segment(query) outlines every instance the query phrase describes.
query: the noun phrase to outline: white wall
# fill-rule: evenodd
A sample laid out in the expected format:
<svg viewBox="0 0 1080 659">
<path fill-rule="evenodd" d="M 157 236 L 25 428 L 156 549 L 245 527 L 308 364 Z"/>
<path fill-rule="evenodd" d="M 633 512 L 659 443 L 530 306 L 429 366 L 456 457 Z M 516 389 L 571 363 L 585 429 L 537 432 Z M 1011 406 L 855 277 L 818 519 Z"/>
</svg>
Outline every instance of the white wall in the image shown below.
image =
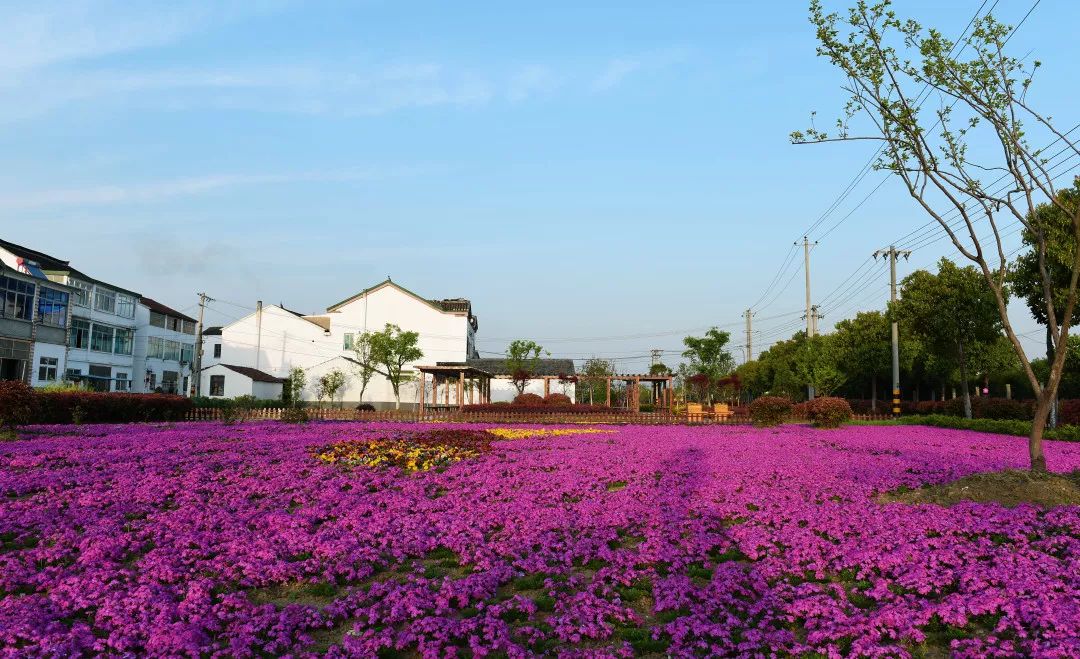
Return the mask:
<svg viewBox="0 0 1080 659">
<path fill-rule="evenodd" d="M 280 399 L 282 394 L 282 384 L 276 383 L 256 382 L 252 382 L 252 389 L 251 394 L 256 398 L 261 400 Z"/>
<path fill-rule="evenodd" d="M 517 395 L 517 390 L 511 379 L 492 379 L 491 388 L 491 394 L 492 402 L 511 402 Z M 556 380 L 552 380 L 549 386 L 549 393 L 565 393 L 573 401 L 575 397 L 575 385 L 571 383 L 564 386 Z M 544 396 L 544 383 L 542 379 L 532 379 L 528 383 L 524 392 Z"/>
<path fill-rule="evenodd" d="M 406 331 L 415 331 L 420 334 L 418 344 L 424 356 L 415 363 L 406 365 L 409 370 L 418 365 L 431 365 L 441 361 L 465 361 L 468 357 L 468 350 L 472 343 L 473 332 L 467 314 L 444 312 L 391 285 L 387 284 L 328 313 L 331 320 L 331 337 L 342 355 L 352 355 L 351 351 L 344 351 L 344 334 L 349 333 L 358 335 L 366 331 L 381 331 L 389 322 Z M 376 374 L 368 386 L 362 402 L 390 404 L 394 400 L 392 388 L 388 380 Z M 418 383 L 410 383 L 401 385 L 401 400 L 403 404 L 416 404 L 419 400 Z M 350 379 L 344 401 L 360 402 L 358 381 L 354 374 Z"/>
<path fill-rule="evenodd" d="M 31 386 L 38 387 L 47 385 L 53 383 L 51 382 L 38 380 L 40 363 L 40 358 L 44 357 L 57 359 L 57 374 L 55 382 L 63 381 L 66 364 L 66 347 L 62 345 L 38 342 L 34 343 L 32 351 L 32 357 L 30 365 L 31 377 Z"/>
<path fill-rule="evenodd" d="M 183 389 L 184 378 L 191 376 L 194 365 L 190 363 L 182 367 L 179 360 L 169 360 L 148 356 L 148 341 L 151 336 L 192 346 L 192 356 L 197 336 L 170 329 L 158 327 L 150 324 L 150 309 L 141 303 L 136 306 L 136 329 L 133 359 L 132 392 L 149 393 L 161 387 L 164 371 L 178 372 L 177 386 L 181 395 L 188 395 L 188 390 Z M 154 373 L 154 386 L 150 387 L 147 382 L 147 371 Z"/>
<path fill-rule="evenodd" d="M 202 370 L 202 395 L 210 396 L 210 376 L 225 375 L 225 384 L 224 395 L 219 397 L 230 398 L 245 395 L 255 395 L 252 379 L 225 367 L 221 365 L 217 365 Z"/>
</svg>

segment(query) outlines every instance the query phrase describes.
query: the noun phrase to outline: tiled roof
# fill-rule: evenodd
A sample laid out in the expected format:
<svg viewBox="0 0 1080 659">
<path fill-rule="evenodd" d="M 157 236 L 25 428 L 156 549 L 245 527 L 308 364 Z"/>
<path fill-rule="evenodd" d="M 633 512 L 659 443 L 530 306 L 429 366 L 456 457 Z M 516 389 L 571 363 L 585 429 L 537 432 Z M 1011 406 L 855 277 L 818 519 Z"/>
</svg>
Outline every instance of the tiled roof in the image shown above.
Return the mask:
<svg viewBox="0 0 1080 659">
<path fill-rule="evenodd" d="M 238 366 L 226 364 L 219 364 L 222 366 L 247 377 L 257 382 L 274 383 L 283 384 L 286 380 L 283 378 L 276 377 L 262 371 L 250 367 Z"/>
<path fill-rule="evenodd" d="M 178 318 L 192 322 L 197 322 L 195 319 L 171 308 L 152 299 L 143 296 L 139 302 L 151 310 L 161 314 Z"/>
<path fill-rule="evenodd" d="M 203 336 L 222 336 L 222 326 L 213 326 L 206 328 L 203 332 Z"/>
<path fill-rule="evenodd" d="M 49 255 L 8 241 L 0 240 L 0 247 L 19 257 L 34 261 L 47 273 L 64 273 L 82 281 L 97 283 L 109 288 L 138 297 L 142 296 L 137 292 L 117 286 L 108 282 L 96 279 L 72 267 L 69 262 Z"/>
</svg>

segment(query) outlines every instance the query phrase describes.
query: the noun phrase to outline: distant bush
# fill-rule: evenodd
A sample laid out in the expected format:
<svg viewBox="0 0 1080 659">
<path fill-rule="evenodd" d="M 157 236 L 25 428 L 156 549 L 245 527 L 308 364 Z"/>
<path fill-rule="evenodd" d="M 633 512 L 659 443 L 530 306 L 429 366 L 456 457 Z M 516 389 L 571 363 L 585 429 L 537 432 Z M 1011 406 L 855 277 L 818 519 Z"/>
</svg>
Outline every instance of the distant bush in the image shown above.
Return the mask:
<svg viewBox="0 0 1080 659">
<path fill-rule="evenodd" d="M 191 398 L 195 408 L 223 408 L 229 406 L 233 399 L 214 397 L 199 396 Z M 257 399 L 251 396 L 245 397 L 250 399 L 249 409 L 275 409 L 284 407 L 285 405 L 281 399 Z"/>
<path fill-rule="evenodd" d="M 792 401 L 786 397 L 770 396 L 764 396 L 756 399 L 749 406 L 751 419 L 754 425 L 763 427 L 780 425 L 792 411 Z"/>
<path fill-rule="evenodd" d="M 573 401 L 567 395 L 560 393 L 549 393 L 543 400 L 546 405 L 568 406 L 573 405 Z"/>
<path fill-rule="evenodd" d="M 801 404 L 805 406 L 804 417 L 816 427 L 821 428 L 838 428 L 844 423 L 851 421 L 853 414 L 851 407 L 846 400 L 834 397 L 818 397 Z"/>
<path fill-rule="evenodd" d="M 372 404 L 368 403 L 360 403 L 354 408 L 358 411 L 376 411 L 376 408 Z"/>
<path fill-rule="evenodd" d="M 0 427 L 10 427 L 27 424 L 34 420 L 36 404 L 36 396 L 34 390 L 23 381 L 0 381 Z"/>
<path fill-rule="evenodd" d="M 115 393 L 83 391 L 62 391 L 58 392 L 38 391 L 34 394 L 37 403 L 33 421 L 37 423 L 118 423 L 183 420 L 192 406 L 191 400 L 179 395 Z"/>
<path fill-rule="evenodd" d="M 625 412 L 625 410 L 603 406 L 581 404 L 569 405 L 524 404 L 508 403 L 504 401 L 487 404 L 466 405 L 463 409 L 464 413 L 500 413 L 557 414 L 565 413 L 616 414 Z"/>
<path fill-rule="evenodd" d="M 227 425 L 246 421 L 252 416 L 252 411 L 258 407 L 258 401 L 254 396 L 248 395 L 242 395 L 231 399 L 227 399 L 227 404 L 221 408 L 221 420 Z"/>
<path fill-rule="evenodd" d="M 1059 401 L 1058 414 L 1058 420 L 1060 424 L 1080 425 L 1080 399 L 1068 399 Z"/>
<path fill-rule="evenodd" d="M 282 411 L 280 418 L 280 422 L 298 424 L 309 422 L 309 416 L 305 408 L 301 407 L 288 407 Z"/>
<path fill-rule="evenodd" d="M 544 404 L 544 398 L 536 394 L 530 393 L 524 393 L 516 396 L 512 401 L 514 405 L 531 406 L 538 406 Z"/>
</svg>

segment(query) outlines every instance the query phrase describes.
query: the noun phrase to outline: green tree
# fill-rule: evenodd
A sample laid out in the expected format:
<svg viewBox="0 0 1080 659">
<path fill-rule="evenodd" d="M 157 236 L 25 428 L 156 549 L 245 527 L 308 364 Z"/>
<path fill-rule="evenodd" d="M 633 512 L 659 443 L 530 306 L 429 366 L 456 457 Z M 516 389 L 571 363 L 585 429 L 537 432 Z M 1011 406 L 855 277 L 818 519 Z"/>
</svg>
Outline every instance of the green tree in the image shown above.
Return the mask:
<svg viewBox="0 0 1080 659">
<path fill-rule="evenodd" d="M 402 383 L 408 380 L 409 376 L 403 369 L 406 364 L 417 361 L 423 357 L 423 351 L 418 347 L 419 333 L 412 331 L 404 331 L 395 324 L 387 323 L 382 331 L 373 333 L 371 337 L 371 360 L 380 367 L 378 372 L 390 382 L 395 398 L 395 409 L 400 409 L 400 388 Z"/>
<path fill-rule="evenodd" d="M 355 371 L 360 384 L 359 402 L 362 403 L 368 385 L 378 371 L 378 363 L 373 359 L 372 348 L 372 333 L 365 331 L 354 338 L 352 349 L 356 366 Z"/>
<path fill-rule="evenodd" d="M 306 373 L 303 368 L 295 367 L 291 370 L 286 382 L 288 395 L 288 402 L 291 407 L 298 408 L 303 408 L 303 392 L 306 386 L 307 380 Z"/>
<path fill-rule="evenodd" d="M 891 338 L 889 321 L 882 312 L 874 311 L 857 313 L 855 317 L 842 320 L 836 324 L 834 335 L 835 347 L 837 351 L 837 363 L 843 365 L 843 369 L 849 381 L 869 382 L 871 387 L 871 400 L 872 410 L 876 411 L 878 378 L 891 371 Z"/>
<path fill-rule="evenodd" d="M 334 369 L 320 376 L 317 385 L 317 395 L 320 401 L 325 398 L 329 400 L 332 406 L 335 401 L 338 393 L 346 385 L 346 374 L 339 369 Z"/>
<path fill-rule="evenodd" d="M 610 361 L 594 357 L 586 360 L 579 375 L 579 382 L 585 385 L 585 389 L 577 388 L 584 400 L 585 395 L 590 405 L 598 404 L 597 402 L 606 400 L 607 377 L 613 374 L 612 365 Z"/>
<path fill-rule="evenodd" d="M 651 375 L 672 375 L 672 370 L 668 366 L 662 363 L 658 362 L 650 366 L 649 373 Z"/>
<path fill-rule="evenodd" d="M 681 355 L 689 360 L 689 366 L 693 373 L 707 375 L 713 380 L 717 380 L 731 373 L 734 368 L 734 359 L 726 348 L 730 340 L 730 334 L 713 327 L 702 337 L 685 337 L 683 342 L 687 349 Z"/>
<path fill-rule="evenodd" d="M 541 360 L 541 355 L 546 354 L 542 346 L 531 340 L 518 339 L 511 342 L 506 351 L 506 368 L 519 395 L 523 394 L 529 382 L 535 374 Z"/>
<path fill-rule="evenodd" d="M 1001 325 L 994 294 L 980 273 L 972 266 L 962 268 L 943 257 L 939 262 L 937 275 L 922 269 L 914 272 L 902 280 L 900 299 L 889 307 L 899 322 L 921 336 L 924 343 L 941 361 L 959 370 L 961 384 L 963 391 L 965 416 L 971 419 L 969 368 L 971 364 L 971 355 L 980 348 L 977 343 L 994 343 L 1001 335 Z"/>
<path fill-rule="evenodd" d="M 840 369 L 839 352 L 835 335 L 816 335 L 808 340 L 804 340 L 798 350 L 795 362 L 795 370 L 802 382 L 812 385 L 816 393 L 822 396 L 831 396 L 847 379 L 847 375 Z"/>
<path fill-rule="evenodd" d="M 1039 381 L 1008 316 L 1006 281 L 1009 264 L 1003 245 L 1003 228 L 1015 221 L 1031 232 L 1040 261 L 1049 253 L 1047 233 L 1036 220 L 1038 203 L 1049 202 L 1070 218 L 1074 234 L 1080 235 L 1080 207 L 1069 208 L 1057 190 L 1053 168 L 1047 167 L 1046 148 L 1033 146 L 1034 139 L 1080 156 L 1080 145 L 1032 104 L 1028 93 L 1040 64 L 1009 56 L 1006 45 L 1014 31 L 988 14 L 973 21 L 961 44 L 952 42 L 939 30 L 924 28 L 918 21 L 899 18 L 888 0 L 860 1 L 843 16 L 823 11 L 821 0 L 812 0 L 809 14 L 819 42 L 818 53 L 840 70 L 848 97 L 834 135 L 815 127 L 791 133 L 793 143 L 868 140 L 880 143 L 874 166 L 893 174 L 964 258 L 974 263 L 989 286 L 1002 327 L 1038 400 L 1029 440 L 1030 469 L 1046 470 L 1042 436 L 1063 372 L 1066 350 L 1055 353 L 1045 385 Z M 1066 345 L 1076 308 L 1080 266 L 1080 250 L 1073 249 L 1068 286 L 1060 290 L 1050 269 L 1039 269 L 1047 320 L 1053 345 Z M 1065 291 L 1060 305 L 1055 302 L 1054 290 Z M 864 119 L 865 132 L 852 124 Z M 926 91 L 938 98 L 924 103 Z"/>
</svg>

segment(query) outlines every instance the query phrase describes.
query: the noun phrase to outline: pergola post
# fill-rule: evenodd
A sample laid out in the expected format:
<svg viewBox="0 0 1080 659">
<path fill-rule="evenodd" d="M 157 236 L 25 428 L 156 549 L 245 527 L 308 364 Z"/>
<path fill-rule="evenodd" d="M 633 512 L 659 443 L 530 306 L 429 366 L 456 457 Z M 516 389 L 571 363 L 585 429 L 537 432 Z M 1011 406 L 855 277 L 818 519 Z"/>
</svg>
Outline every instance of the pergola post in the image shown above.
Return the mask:
<svg viewBox="0 0 1080 659">
<path fill-rule="evenodd" d="M 606 376 L 606 406 L 611 408 L 611 376 Z"/>
<path fill-rule="evenodd" d="M 419 413 L 422 418 L 425 411 L 426 388 L 426 374 L 421 370 L 419 374 L 420 379 L 419 398 Z"/>
<path fill-rule="evenodd" d="M 550 377 L 548 376 L 543 377 L 544 383 L 544 397 L 547 398 L 550 394 Z"/>
<path fill-rule="evenodd" d="M 640 410 L 640 378 L 635 377 L 633 381 L 633 386 L 634 412 L 639 414 Z"/>
<path fill-rule="evenodd" d="M 457 400 L 459 411 L 463 410 L 464 404 L 464 385 L 465 375 L 464 371 L 460 371 L 457 386 Z"/>
</svg>

